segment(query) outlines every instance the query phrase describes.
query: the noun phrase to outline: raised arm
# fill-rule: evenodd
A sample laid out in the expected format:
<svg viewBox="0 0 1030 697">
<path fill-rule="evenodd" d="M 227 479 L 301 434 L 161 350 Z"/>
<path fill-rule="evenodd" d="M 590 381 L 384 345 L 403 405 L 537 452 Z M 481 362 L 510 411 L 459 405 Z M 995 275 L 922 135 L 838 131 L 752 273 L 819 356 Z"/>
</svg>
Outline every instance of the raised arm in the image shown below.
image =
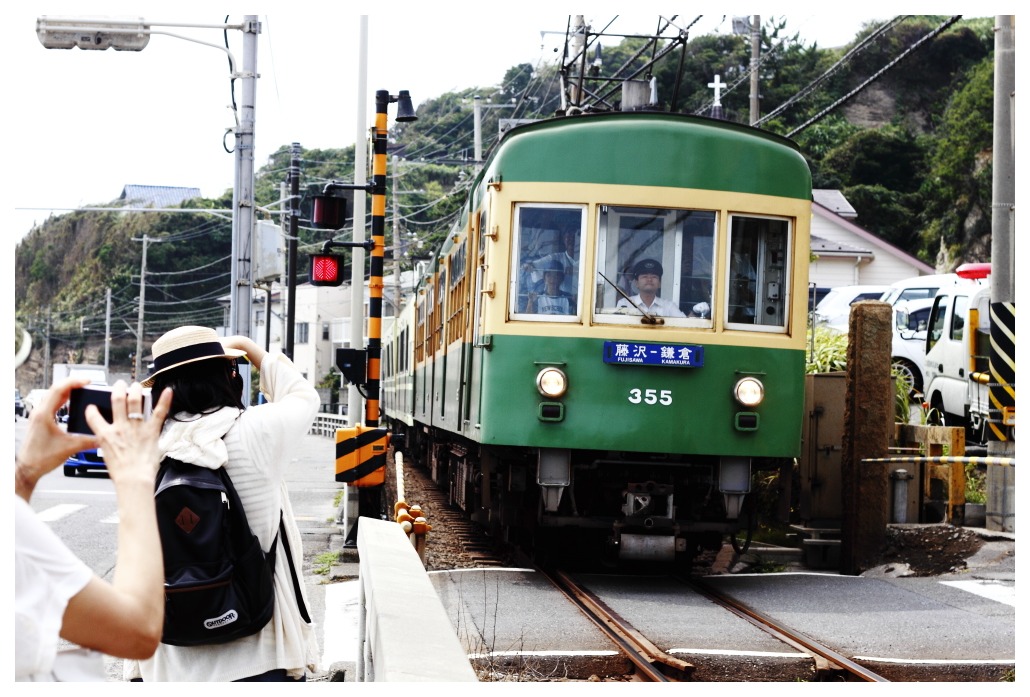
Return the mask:
<svg viewBox="0 0 1030 697">
<path fill-rule="evenodd" d="M 93 404 L 87 408 L 86 419 L 104 451 L 105 462 L 116 493 L 119 519 L 117 560 L 112 584 L 95 575 L 82 591 L 71 598 L 65 611 L 61 632 L 62 638 L 122 658 L 141 659 L 152 656 L 160 641 L 164 620 L 164 569 L 154 501 L 154 485 L 159 463 L 157 441 L 172 402 L 172 390 L 166 389 L 155 405 L 150 420 L 142 420 L 142 388 L 135 382 L 127 391 L 123 382 L 118 380 L 112 392 L 112 423 L 107 423 Z"/>
</svg>

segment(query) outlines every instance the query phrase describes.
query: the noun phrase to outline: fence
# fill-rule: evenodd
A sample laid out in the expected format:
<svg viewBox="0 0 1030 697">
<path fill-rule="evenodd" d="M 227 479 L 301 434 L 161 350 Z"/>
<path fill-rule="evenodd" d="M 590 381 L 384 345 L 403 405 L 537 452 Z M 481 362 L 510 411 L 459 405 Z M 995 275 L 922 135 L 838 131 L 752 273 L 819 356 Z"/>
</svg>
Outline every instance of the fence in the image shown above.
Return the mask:
<svg viewBox="0 0 1030 697">
<path fill-rule="evenodd" d="M 342 415 L 329 413 L 318 413 L 309 432 L 310 434 L 325 437 L 335 438 L 336 430 L 348 426 L 348 421 L 347 417 Z"/>
</svg>

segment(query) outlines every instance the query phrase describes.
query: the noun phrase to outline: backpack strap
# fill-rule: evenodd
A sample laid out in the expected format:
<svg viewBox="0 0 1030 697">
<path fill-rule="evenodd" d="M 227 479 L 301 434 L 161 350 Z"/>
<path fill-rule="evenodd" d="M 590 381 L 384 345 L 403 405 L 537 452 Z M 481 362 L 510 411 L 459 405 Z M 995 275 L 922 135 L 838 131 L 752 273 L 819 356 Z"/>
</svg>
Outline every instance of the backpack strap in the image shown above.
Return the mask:
<svg viewBox="0 0 1030 697">
<path fill-rule="evenodd" d="M 279 528 L 281 534 L 276 535 L 281 537 L 289 566 L 293 582 L 295 595 L 300 613 L 305 622 L 310 624 L 311 620 L 307 610 L 299 584 L 299 580 L 294 563 L 287 535 L 284 526 L 283 514 L 281 511 Z"/>
</svg>

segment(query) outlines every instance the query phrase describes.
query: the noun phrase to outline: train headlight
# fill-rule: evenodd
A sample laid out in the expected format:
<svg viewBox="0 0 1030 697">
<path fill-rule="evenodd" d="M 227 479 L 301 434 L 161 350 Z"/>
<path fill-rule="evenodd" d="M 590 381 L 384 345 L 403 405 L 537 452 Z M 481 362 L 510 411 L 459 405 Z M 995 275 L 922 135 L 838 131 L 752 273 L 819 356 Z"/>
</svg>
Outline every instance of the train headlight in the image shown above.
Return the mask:
<svg viewBox="0 0 1030 697">
<path fill-rule="evenodd" d="M 758 406 L 762 401 L 764 397 L 764 387 L 760 380 L 754 377 L 744 377 L 738 381 L 734 387 L 733 392 L 735 399 L 742 405 L 746 407 L 751 408 Z"/>
<path fill-rule="evenodd" d="M 552 399 L 560 397 L 567 391 L 567 378 L 563 371 L 554 367 L 548 367 L 541 370 L 538 374 L 536 380 L 536 386 L 541 395 Z"/>
</svg>

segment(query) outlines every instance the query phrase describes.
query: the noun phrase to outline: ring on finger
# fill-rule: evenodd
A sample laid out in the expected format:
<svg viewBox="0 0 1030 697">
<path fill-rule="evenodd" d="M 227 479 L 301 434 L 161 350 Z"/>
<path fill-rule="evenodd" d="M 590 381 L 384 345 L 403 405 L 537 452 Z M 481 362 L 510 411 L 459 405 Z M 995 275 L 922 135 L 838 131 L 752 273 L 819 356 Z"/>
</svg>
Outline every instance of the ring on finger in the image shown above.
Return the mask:
<svg viewBox="0 0 1030 697">
<path fill-rule="evenodd" d="M 131 420 L 144 420 L 144 415 L 138 411 L 133 413 L 128 413 L 127 418 Z"/>
</svg>

